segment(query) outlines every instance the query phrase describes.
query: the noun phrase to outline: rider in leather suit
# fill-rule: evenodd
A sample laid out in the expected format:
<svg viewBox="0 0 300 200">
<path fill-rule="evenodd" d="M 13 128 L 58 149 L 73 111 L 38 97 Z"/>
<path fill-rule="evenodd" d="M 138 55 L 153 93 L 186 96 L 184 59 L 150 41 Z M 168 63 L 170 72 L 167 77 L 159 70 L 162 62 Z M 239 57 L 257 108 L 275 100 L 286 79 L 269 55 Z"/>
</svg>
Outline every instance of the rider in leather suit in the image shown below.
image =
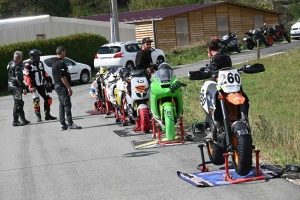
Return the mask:
<svg viewBox="0 0 300 200">
<path fill-rule="evenodd" d="M 29 51 L 30 60 L 26 63 L 25 63 L 23 72 L 25 81 L 29 87 L 30 92 L 31 91 L 33 99 L 34 110 L 36 114 L 37 118 L 37 122 L 41 122 L 42 121 L 40 111 L 40 100 L 39 96 L 42 96 L 44 100 L 44 104 L 45 120 L 53 120 L 57 119 L 57 118 L 50 115 L 50 107 L 52 103 L 52 98 L 47 94 L 51 92 L 52 92 L 51 83 L 52 85 L 51 80 L 47 73 L 44 69 L 44 66 L 40 59 L 41 52 L 37 49 L 33 49 Z"/>
<path fill-rule="evenodd" d="M 24 102 L 22 99 L 22 94 L 23 92 L 25 96 L 27 93 L 26 87 L 23 81 L 22 66 L 18 63 L 21 63 L 23 58 L 22 53 L 21 51 L 16 51 L 14 54 L 14 60 L 8 63 L 7 67 L 8 73 L 8 89 L 12 94 L 14 99 L 13 116 L 13 121 L 12 125 L 15 126 L 21 126 L 30 123 L 30 121 L 26 120 L 24 110 L 23 111 Z M 21 121 L 20 123 L 19 118 L 19 116 Z"/>
</svg>

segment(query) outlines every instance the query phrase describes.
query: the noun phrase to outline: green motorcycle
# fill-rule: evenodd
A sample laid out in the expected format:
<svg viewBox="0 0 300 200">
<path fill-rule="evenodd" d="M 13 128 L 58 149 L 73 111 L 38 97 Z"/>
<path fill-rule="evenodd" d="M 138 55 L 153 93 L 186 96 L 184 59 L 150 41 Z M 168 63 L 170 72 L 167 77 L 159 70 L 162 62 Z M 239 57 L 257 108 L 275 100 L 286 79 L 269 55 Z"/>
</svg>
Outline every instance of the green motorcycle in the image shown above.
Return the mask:
<svg viewBox="0 0 300 200">
<path fill-rule="evenodd" d="M 187 86 L 180 82 L 176 77 L 172 68 L 169 64 L 165 63 L 161 63 L 158 68 L 158 70 L 154 75 L 153 81 L 150 86 L 150 105 L 154 123 L 152 123 L 153 129 L 154 134 L 153 135 L 156 139 L 155 132 L 155 120 L 160 125 L 162 132 L 166 134 L 167 141 L 174 140 L 176 135 L 175 125 L 180 118 L 180 123 L 179 123 L 181 130 L 183 136 L 183 130 L 182 115 L 183 111 L 182 90 L 181 86 Z"/>
</svg>

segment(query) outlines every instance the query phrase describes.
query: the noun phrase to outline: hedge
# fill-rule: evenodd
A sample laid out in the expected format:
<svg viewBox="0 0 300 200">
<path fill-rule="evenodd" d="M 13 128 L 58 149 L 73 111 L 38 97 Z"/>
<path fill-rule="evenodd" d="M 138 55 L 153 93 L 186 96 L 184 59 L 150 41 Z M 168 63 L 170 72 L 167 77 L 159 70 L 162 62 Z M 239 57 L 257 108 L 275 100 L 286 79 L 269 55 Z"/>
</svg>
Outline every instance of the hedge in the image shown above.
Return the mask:
<svg viewBox="0 0 300 200">
<path fill-rule="evenodd" d="M 13 58 L 13 53 L 18 50 L 23 52 L 23 60 L 29 59 L 29 50 L 34 49 L 39 49 L 42 53 L 42 55 L 56 55 L 55 51 L 57 46 L 64 46 L 67 50 L 66 56 L 78 62 L 84 63 L 90 65 L 92 69 L 94 68 L 93 64 L 94 56 L 102 45 L 108 42 L 106 38 L 102 36 L 97 34 L 84 33 L 82 34 L 75 34 L 63 37 L 51 38 L 53 39 L 38 40 L 26 42 L 22 42 L 6 45 L 0 46 L 0 92 L 7 91 L 7 82 L 8 78 L 7 71 L 7 65 Z"/>
</svg>

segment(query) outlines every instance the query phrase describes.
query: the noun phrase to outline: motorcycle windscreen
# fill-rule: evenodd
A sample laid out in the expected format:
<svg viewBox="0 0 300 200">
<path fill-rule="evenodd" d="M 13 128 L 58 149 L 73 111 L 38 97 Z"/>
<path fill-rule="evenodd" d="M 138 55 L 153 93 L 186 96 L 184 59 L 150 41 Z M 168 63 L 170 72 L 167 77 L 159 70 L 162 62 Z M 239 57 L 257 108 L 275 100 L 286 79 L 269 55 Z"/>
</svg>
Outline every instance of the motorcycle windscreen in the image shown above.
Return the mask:
<svg viewBox="0 0 300 200">
<path fill-rule="evenodd" d="M 232 69 L 230 70 L 220 70 L 218 74 L 218 83 L 221 87 L 224 92 L 227 93 L 232 93 L 239 92 L 242 82 L 239 74 L 237 70 L 236 69 Z"/>
<path fill-rule="evenodd" d="M 158 69 L 158 70 L 155 75 L 157 79 L 161 82 L 167 82 L 171 81 L 171 80 L 174 75 L 173 69 L 169 69 L 163 68 L 162 69 Z"/>
</svg>

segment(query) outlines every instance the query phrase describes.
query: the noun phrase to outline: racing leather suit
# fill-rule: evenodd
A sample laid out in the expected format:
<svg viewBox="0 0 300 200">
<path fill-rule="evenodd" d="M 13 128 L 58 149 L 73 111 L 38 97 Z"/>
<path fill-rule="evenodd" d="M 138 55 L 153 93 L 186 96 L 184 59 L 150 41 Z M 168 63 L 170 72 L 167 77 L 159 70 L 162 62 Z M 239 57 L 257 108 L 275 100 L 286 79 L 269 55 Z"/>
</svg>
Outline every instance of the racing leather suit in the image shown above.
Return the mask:
<svg viewBox="0 0 300 200">
<path fill-rule="evenodd" d="M 24 89 L 26 89 L 26 87 L 23 81 L 23 79 L 22 68 L 20 64 L 13 60 L 14 61 L 9 62 L 7 66 L 8 74 L 8 89 L 12 94 L 14 99 L 13 116 L 13 123 L 14 123 L 18 122 L 18 118 L 20 117 L 24 119 L 25 119 L 25 116 L 23 108 L 24 104 L 24 102 L 22 99 L 22 94 Z"/>
<path fill-rule="evenodd" d="M 40 100 L 39 96 L 42 96 L 44 100 L 44 106 L 45 118 L 46 120 L 54 118 L 50 114 L 50 107 L 52 103 L 52 99 L 48 94 L 46 90 L 45 84 L 51 83 L 51 79 L 49 77 L 47 73 L 44 69 L 44 65 L 41 61 L 37 62 L 30 60 L 29 62 L 25 63 L 23 72 L 24 76 L 24 79 L 29 88 L 32 87 L 36 88 L 35 92 L 32 92 L 33 104 L 34 110 L 37 116 L 38 121 L 41 121 L 40 108 Z"/>
</svg>

